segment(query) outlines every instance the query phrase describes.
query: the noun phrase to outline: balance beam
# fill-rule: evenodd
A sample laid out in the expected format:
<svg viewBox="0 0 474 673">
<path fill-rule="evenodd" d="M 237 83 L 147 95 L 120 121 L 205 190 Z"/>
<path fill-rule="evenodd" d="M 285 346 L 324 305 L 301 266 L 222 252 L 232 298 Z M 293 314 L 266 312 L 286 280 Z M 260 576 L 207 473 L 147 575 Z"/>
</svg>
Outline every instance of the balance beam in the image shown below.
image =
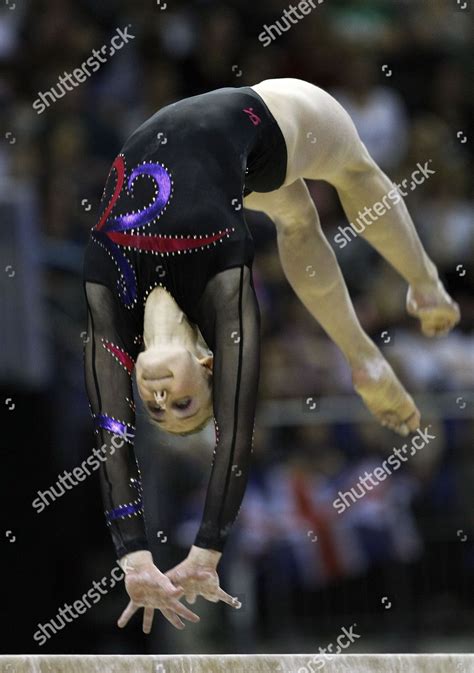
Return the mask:
<svg viewBox="0 0 474 673">
<path fill-rule="evenodd" d="M 330 660 L 326 659 L 322 668 L 320 655 L 262 655 L 158 655 L 154 656 L 52 655 L 38 656 L 34 655 L 0 656 L 0 673 L 7 673 L 266 673 L 314 673 L 322 669 L 326 673 L 474 673 L 474 654 L 428 654 L 410 655 L 388 654 L 383 655 L 371 654 L 336 655 Z"/>
</svg>

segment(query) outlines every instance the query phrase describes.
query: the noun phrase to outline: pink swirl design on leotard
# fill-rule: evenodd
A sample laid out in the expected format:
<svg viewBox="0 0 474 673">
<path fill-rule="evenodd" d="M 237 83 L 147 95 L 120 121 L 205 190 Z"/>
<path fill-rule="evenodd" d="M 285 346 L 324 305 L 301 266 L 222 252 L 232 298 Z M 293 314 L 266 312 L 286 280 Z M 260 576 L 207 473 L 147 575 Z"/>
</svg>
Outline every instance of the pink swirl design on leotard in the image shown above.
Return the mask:
<svg viewBox="0 0 474 673">
<path fill-rule="evenodd" d="M 127 371 L 131 375 L 133 371 L 135 364 L 133 359 L 127 352 L 111 342 L 106 339 L 103 339 L 102 342 L 105 349 L 114 356 Z"/>
<path fill-rule="evenodd" d="M 123 186 L 125 173 L 125 167 L 124 160 L 122 155 L 118 155 L 114 161 L 110 170 L 108 180 L 114 170 L 118 173 L 113 195 L 107 207 L 104 211 L 96 227 L 96 230 L 101 230 L 106 222 L 120 195 Z"/>
<path fill-rule="evenodd" d="M 125 175 L 125 163 L 122 155 L 118 155 L 114 161 L 110 170 L 107 182 L 109 181 L 114 170 L 116 174 L 116 182 L 111 200 L 105 209 L 98 222 L 93 232 L 94 237 L 110 254 L 116 263 L 120 276 L 116 283 L 118 294 L 125 306 L 132 306 L 137 296 L 136 278 L 132 266 L 127 258 L 117 245 L 108 238 L 107 232 L 103 231 L 104 227 L 120 196 L 123 187 Z"/>
<path fill-rule="evenodd" d="M 133 247 L 148 251 L 165 252 L 175 252 L 193 249 L 208 245 L 221 239 L 230 233 L 231 229 L 226 229 L 210 236 L 201 236 L 195 239 L 191 236 L 185 238 L 175 237 L 166 237 L 158 235 L 153 235 L 149 236 L 143 235 L 133 235 L 116 232 L 109 232 L 109 239 L 120 245 Z"/>
</svg>

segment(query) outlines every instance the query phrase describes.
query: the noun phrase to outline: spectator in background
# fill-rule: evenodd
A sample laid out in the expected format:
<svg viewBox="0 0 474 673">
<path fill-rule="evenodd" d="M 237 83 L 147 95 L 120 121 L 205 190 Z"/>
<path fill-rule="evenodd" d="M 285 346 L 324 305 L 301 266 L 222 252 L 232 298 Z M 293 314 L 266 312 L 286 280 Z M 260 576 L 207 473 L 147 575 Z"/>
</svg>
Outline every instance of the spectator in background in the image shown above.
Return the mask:
<svg viewBox="0 0 474 673">
<path fill-rule="evenodd" d="M 406 115 L 402 99 L 394 89 L 377 83 L 378 77 L 375 60 L 362 52 L 352 54 L 348 52 L 346 61 L 351 63 L 351 67 L 342 71 L 343 81 L 342 86 L 331 91 L 332 95 L 345 107 L 354 122 L 361 138 L 376 163 L 387 172 L 395 170 L 403 160 L 406 150 L 408 129 Z M 382 65 L 382 72 L 388 77 L 392 74 L 388 65 Z"/>
</svg>

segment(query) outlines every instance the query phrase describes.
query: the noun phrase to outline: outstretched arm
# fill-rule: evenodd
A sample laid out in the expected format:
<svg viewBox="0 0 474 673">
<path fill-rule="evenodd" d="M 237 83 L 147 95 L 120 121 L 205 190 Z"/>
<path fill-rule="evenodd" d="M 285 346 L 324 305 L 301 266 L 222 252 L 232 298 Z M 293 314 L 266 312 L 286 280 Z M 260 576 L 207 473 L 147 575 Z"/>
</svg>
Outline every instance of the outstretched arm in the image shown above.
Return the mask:
<svg viewBox="0 0 474 673">
<path fill-rule="evenodd" d="M 213 400 L 216 431 L 216 444 L 202 521 L 196 540 L 196 546 L 221 552 L 239 511 L 245 490 L 250 465 L 259 373 L 260 342 L 259 333 L 260 319 L 257 301 L 251 280 L 251 272 L 247 266 L 229 269 L 218 274 L 209 282 L 201 302 L 201 313 L 200 328 L 205 340 L 214 353 L 213 376 Z"/>
<path fill-rule="evenodd" d="M 187 559 L 181 564 L 167 573 L 174 583 L 183 587 L 189 601 L 194 602 L 196 595 L 201 595 L 212 601 L 222 600 L 233 607 L 239 608 L 239 602 L 220 589 L 216 569 L 231 528 L 238 515 L 246 487 L 251 461 L 252 443 L 259 373 L 259 310 L 251 279 L 251 273 L 248 267 L 244 266 L 226 270 L 214 276 L 208 284 L 200 303 L 199 311 L 200 315 L 199 326 L 204 338 L 214 354 L 213 379 L 213 400 L 216 431 L 216 442 L 202 521 L 194 544 Z M 209 571 L 207 580 L 197 579 L 194 574 L 200 570 Z"/>
<path fill-rule="evenodd" d="M 88 314 L 88 337 L 84 350 L 85 381 L 92 415 L 97 448 L 102 456 L 100 464 L 100 477 L 106 520 L 110 530 L 118 559 L 131 552 L 148 549 L 143 510 L 141 479 L 134 451 L 135 425 L 135 413 L 131 378 L 138 349 L 137 343 L 133 343 L 133 335 L 128 336 L 129 328 L 121 316 L 121 309 L 111 291 L 103 285 L 87 282 L 85 286 Z"/>
<path fill-rule="evenodd" d="M 363 330 L 356 315 L 343 277 L 334 253 L 322 231 L 316 209 L 303 180 L 298 180 L 289 186 L 267 195 L 252 195 L 246 199 L 245 206 L 264 210 L 273 220 L 277 228 L 279 254 L 285 275 L 299 298 L 313 316 L 342 351 L 352 369 L 354 386 L 370 410 L 383 424 L 404 435 L 418 427 L 419 413 L 411 397 L 405 390 L 376 346 Z"/>
<path fill-rule="evenodd" d="M 141 478 L 134 452 L 135 417 L 132 382 L 131 378 L 138 349 L 129 319 L 111 291 L 100 284 L 85 282 L 85 291 L 88 313 L 87 341 L 84 350 L 85 379 L 96 438 L 95 456 L 100 462 L 100 476 L 106 520 L 111 532 L 117 556 L 125 573 L 125 583 L 131 602 L 118 622 L 122 627 L 140 607 L 145 607 L 143 625 L 145 633 L 151 629 L 154 608 L 160 609 L 168 620 L 179 629 L 184 626 L 178 616 L 197 622 L 199 618 L 179 602 L 182 592 L 162 573 L 155 567 L 148 546 L 143 510 Z"/>
</svg>

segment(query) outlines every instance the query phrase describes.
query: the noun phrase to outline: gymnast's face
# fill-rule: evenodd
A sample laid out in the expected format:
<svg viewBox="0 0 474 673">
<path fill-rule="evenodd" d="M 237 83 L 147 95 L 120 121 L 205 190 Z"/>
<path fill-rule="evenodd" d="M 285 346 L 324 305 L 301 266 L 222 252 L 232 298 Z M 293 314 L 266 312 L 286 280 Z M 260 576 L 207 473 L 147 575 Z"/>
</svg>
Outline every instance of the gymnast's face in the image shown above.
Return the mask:
<svg viewBox="0 0 474 673">
<path fill-rule="evenodd" d="M 212 357 L 198 358 L 182 346 L 151 347 L 139 354 L 136 364 L 136 374 L 138 390 L 150 417 L 162 430 L 175 434 L 184 434 L 193 432 L 202 426 L 212 415 L 212 396 L 211 389 L 212 367 Z"/>
</svg>

